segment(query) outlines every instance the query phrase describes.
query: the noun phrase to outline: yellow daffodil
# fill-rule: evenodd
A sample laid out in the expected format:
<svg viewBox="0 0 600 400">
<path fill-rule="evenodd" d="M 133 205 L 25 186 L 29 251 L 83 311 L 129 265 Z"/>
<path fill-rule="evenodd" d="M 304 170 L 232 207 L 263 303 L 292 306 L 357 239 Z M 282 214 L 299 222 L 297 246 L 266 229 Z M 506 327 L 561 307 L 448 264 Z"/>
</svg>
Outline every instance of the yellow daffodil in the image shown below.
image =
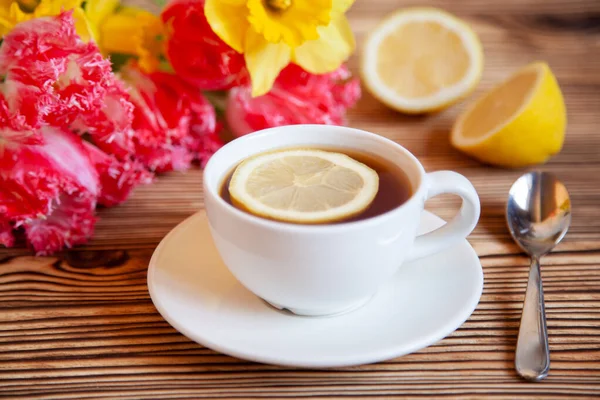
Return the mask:
<svg viewBox="0 0 600 400">
<path fill-rule="evenodd" d="M 40 2 L 40 0 L 16 0 L 16 1 L 22 10 L 26 12 L 32 12 L 35 8 Z M 15 2 L 15 0 L 0 0 L 0 7 L 7 8 L 11 5 L 11 3 Z"/>
<path fill-rule="evenodd" d="M 77 32 L 83 40 L 88 41 L 93 38 L 90 25 L 82 8 L 81 9 L 82 0 L 24 0 L 12 1 L 2 0 L 0 3 L 0 35 L 2 37 L 13 29 L 18 23 L 45 16 L 55 16 L 66 10 L 73 10 L 73 14 L 75 21 L 75 25 Z"/>
<path fill-rule="evenodd" d="M 331 72 L 339 67 L 354 51 L 355 43 L 352 31 L 344 14 L 355 0 L 205 0 L 205 14 L 212 29 L 222 40 L 239 53 L 243 53 L 252 81 L 252 96 L 259 96 L 269 91 L 281 70 L 290 62 L 294 62 L 309 72 L 318 74 Z"/>
<path fill-rule="evenodd" d="M 116 11 L 120 4 L 120 0 L 87 0 L 85 3 L 84 11 L 91 30 L 96 43 L 99 44 L 100 40 L 100 27 L 108 17 Z"/>
<path fill-rule="evenodd" d="M 162 22 L 159 17 L 147 11 L 131 7 L 121 7 L 114 12 L 110 13 L 97 22 L 99 39 L 98 43 L 103 52 L 133 55 L 137 57 L 140 68 L 146 72 L 151 72 L 157 69 L 164 51 L 164 30 Z"/>
</svg>

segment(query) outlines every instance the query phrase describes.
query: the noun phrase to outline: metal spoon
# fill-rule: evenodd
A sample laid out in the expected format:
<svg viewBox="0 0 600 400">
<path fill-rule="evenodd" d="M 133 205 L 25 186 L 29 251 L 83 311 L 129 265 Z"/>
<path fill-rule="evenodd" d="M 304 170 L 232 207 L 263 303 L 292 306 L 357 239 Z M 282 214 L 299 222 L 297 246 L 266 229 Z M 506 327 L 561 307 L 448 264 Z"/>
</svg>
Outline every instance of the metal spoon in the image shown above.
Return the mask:
<svg viewBox="0 0 600 400">
<path fill-rule="evenodd" d="M 528 283 L 523 307 L 515 357 L 515 367 L 520 376 L 531 381 L 539 381 L 547 376 L 550 366 L 550 361 L 542 284 L 539 259 L 553 249 L 562 239 L 568 230 L 571 220 L 571 205 L 567 190 L 563 184 L 550 173 L 542 172 L 530 172 L 520 177 L 510 189 L 506 212 L 507 223 L 512 236 L 517 243 L 531 258 L 531 264 Z"/>
</svg>

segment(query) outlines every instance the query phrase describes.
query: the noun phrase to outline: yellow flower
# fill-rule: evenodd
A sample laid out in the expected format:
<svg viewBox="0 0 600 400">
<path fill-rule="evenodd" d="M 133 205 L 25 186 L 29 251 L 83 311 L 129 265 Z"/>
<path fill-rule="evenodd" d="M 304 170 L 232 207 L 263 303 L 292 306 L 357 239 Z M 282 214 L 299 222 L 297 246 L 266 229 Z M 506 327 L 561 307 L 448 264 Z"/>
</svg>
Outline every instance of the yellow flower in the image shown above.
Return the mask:
<svg viewBox="0 0 600 400">
<path fill-rule="evenodd" d="M 75 26 L 77 32 L 83 40 L 87 41 L 92 38 L 92 32 L 81 5 L 84 0 L 20 0 L 18 1 L 0 0 L 0 36 L 2 37 L 12 30 L 18 23 L 45 16 L 55 16 L 66 10 L 73 10 L 73 14 L 75 21 Z"/>
<path fill-rule="evenodd" d="M 99 28 L 102 24 L 110 15 L 114 13 L 120 4 L 120 0 L 87 0 L 85 6 L 85 14 L 95 41 L 99 46 L 100 36 Z"/>
<path fill-rule="evenodd" d="M 16 1 L 22 10 L 26 12 L 32 12 L 35 8 L 40 2 L 40 0 L 16 0 Z M 4 7 L 8 8 L 15 0 L 0 0 L 0 7 Z"/>
<path fill-rule="evenodd" d="M 159 17 L 147 11 L 131 7 L 121 7 L 115 13 L 111 13 L 97 22 L 99 39 L 98 44 L 102 51 L 107 54 L 116 53 L 136 56 L 141 69 L 146 72 L 152 72 L 158 68 L 161 57 L 164 53 L 164 40 L 165 34 L 163 24 Z"/>
<path fill-rule="evenodd" d="M 351 29 L 344 14 L 355 0 L 206 0 L 205 13 L 211 28 L 222 40 L 239 53 L 243 53 L 252 81 L 252 96 L 259 96 L 269 91 L 281 70 L 292 61 L 309 72 L 317 74 L 330 72 L 338 68 L 354 51 L 355 43 Z"/>
</svg>

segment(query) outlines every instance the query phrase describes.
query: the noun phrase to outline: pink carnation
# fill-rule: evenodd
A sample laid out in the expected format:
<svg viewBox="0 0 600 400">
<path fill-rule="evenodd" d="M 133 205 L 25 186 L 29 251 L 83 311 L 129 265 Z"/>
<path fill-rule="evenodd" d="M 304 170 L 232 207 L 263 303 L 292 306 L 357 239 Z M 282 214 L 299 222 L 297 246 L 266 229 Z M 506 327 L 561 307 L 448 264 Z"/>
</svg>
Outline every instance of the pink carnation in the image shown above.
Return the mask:
<svg viewBox="0 0 600 400">
<path fill-rule="evenodd" d="M 94 213 L 95 206 L 90 201 L 89 197 L 84 194 L 79 195 L 67 195 L 63 194 L 56 200 L 57 206 L 53 209 L 52 213 L 44 218 L 35 219 L 24 224 L 26 237 L 28 241 L 36 252 L 37 255 L 47 255 L 52 254 L 65 248 L 70 248 L 76 245 L 85 243 L 92 237 L 96 220 Z"/>
<path fill-rule="evenodd" d="M 0 91 L 0 135 L 4 145 L 17 144 L 41 144 L 43 140 L 37 129 L 43 122 L 43 118 L 48 115 L 49 105 L 53 100 L 42 93 L 38 89 L 8 80 L 2 86 L 2 94 Z"/>
<path fill-rule="evenodd" d="M 12 247 L 14 244 L 14 238 L 12 232 L 12 226 L 6 221 L 0 221 L 0 244 L 5 246 L 8 247 Z"/>
<path fill-rule="evenodd" d="M 89 133 L 94 144 L 104 151 L 113 155 L 121 160 L 128 160 L 135 154 L 136 148 L 134 142 L 135 133 L 132 128 L 133 114 L 134 107 L 128 93 L 121 82 L 114 78 L 113 86 L 107 92 L 104 98 L 102 107 L 87 115 L 81 120 L 81 125 L 71 127 L 76 131 Z"/>
<path fill-rule="evenodd" d="M 160 172 L 189 169 L 192 161 L 197 160 L 204 162 L 222 145 L 217 133 L 218 129 L 214 108 L 202 95 L 199 90 L 184 83 L 175 75 L 160 72 L 145 74 L 134 66 L 127 66 L 121 72 L 124 79 L 130 84 L 131 100 L 135 106 L 134 113 L 133 128 L 135 132 L 134 141 L 136 158 L 152 171 Z"/>
<path fill-rule="evenodd" d="M 10 231 L 14 228 L 23 227 L 28 241 L 38 254 L 50 254 L 63 248 L 86 242 L 92 236 L 95 220 L 94 211 L 97 204 L 111 206 L 124 202 L 137 184 L 150 182 L 151 175 L 138 164 L 133 162 L 121 162 L 90 144 L 82 141 L 77 135 L 51 127 L 45 127 L 41 129 L 44 140 L 44 145 L 27 145 L 5 147 L 0 160 L 0 243 L 10 246 L 14 243 Z"/>
<path fill-rule="evenodd" d="M 98 199 L 98 204 L 105 206 L 112 206 L 117 205 L 127 200 L 134 188 L 140 184 L 147 184 L 152 182 L 152 174 L 145 170 L 142 164 L 136 161 L 120 161 L 115 157 L 106 153 L 89 143 L 84 142 L 87 153 L 99 177 L 101 190 Z"/>
<path fill-rule="evenodd" d="M 109 151 L 126 149 L 117 155 L 124 157 L 134 149 L 131 140 L 132 105 L 127 99 L 127 94 L 121 83 L 111 71 L 111 62 L 103 58 L 94 42 L 84 43 L 76 33 L 71 10 L 54 17 L 38 18 L 18 25 L 5 37 L 0 50 L 0 74 L 6 76 L 3 91 L 13 104 L 9 107 L 12 112 L 19 111 L 30 126 L 50 125 L 90 134 L 95 143 Z M 113 144 L 118 141 L 119 147 Z"/>
<path fill-rule="evenodd" d="M 5 148 L 0 159 L 0 208 L 3 212 L 0 226 L 10 224 L 15 228 L 23 227 L 27 238 L 38 254 L 48 254 L 73 245 L 85 242 L 92 234 L 95 220 L 94 213 L 97 197 L 100 191 L 98 175 L 79 137 L 56 128 L 43 127 L 44 145 L 29 145 Z"/>
<path fill-rule="evenodd" d="M 131 125 L 133 107 L 122 84 L 113 74 L 109 62 L 103 58 L 94 44 L 84 44 L 75 33 L 71 12 L 66 12 L 57 17 L 39 18 L 20 24 L 5 37 L 0 49 L 0 72 L 6 78 L 0 85 L 0 243 L 9 246 L 14 245 L 14 232 L 22 231 L 37 254 L 49 254 L 85 242 L 91 237 L 96 219 L 95 210 L 97 204 L 114 205 L 124 201 L 136 185 L 149 181 L 152 175 L 130 156 L 135 150 Z M 76 133 L 86 133 L 100 148 L 82 140 Z M 115 155 L 106 153 L 102 149 L 115 151 Z"/>
<path fill-rule="evenodd" d="M 250 85 L 233 88 L 229 93 L 226 111 L 226 118 L 229 127 L 236 136 L 240 136 L 261 129 L 277 126 L 296 124 L 320 124 L 341 125 L 345 123 L 346 110 L 356 104 L 361 94 L 359 79 L 352 79 L 349 70 L 344 66 L 329 74 L 317 75 L 306 72 L 300 67 L 294 64 L 289 64 L 279 75 L 272 88 L 266 95 L 252 98 Z"/>
</svg>

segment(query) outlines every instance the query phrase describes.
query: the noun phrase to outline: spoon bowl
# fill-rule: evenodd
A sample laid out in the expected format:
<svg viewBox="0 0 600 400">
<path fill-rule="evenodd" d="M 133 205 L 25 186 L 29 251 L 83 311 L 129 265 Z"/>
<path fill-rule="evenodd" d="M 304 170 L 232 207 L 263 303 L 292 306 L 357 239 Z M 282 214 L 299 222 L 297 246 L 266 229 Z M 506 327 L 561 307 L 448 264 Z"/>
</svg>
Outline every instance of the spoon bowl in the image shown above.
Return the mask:
<svg viewBox="0 0 600 400">
<path fill-rule="evenodd" d="M 530 172 L 520 177 L 513 185 L 510 190 L 507 207 L 507 221 L 510 232 L 513 238 L 522 249 L 530 255 L 540 257 L 551 251 L 562 239 L 565 235 L 571 222 L 571 210 L 569 194 L 565 186 L 552 174 L 545 172 Z"/>
<path fill-rule="evenodd" d="M 506 213 L 508 228 L 514 240 L 531 258 L 531 265 L 517 342 L 515 357 L 515 367 L 520 376 L 531 381 L 539 381 L 547 376 L 550 366 L 550 361 L 542 282 L 539 259 L 550 251 L 560 242 L 567 232 L 571 221 L 571 205 L 569 195 L 564 185 L 552 174 L 545 172 L 529 172 L 520 177 L 513 185 L 509 192 Z"/>
</svg>

